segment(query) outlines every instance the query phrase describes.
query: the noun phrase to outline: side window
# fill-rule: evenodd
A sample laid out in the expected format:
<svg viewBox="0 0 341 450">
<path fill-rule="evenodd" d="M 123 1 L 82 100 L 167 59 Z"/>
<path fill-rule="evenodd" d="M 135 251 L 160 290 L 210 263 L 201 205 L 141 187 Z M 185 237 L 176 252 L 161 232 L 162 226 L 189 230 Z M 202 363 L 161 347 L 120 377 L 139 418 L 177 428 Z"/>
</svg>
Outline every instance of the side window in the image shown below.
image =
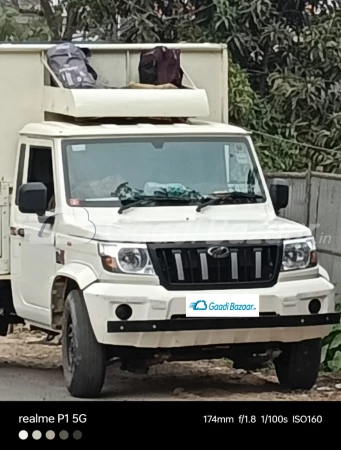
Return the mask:
<svg viewBox="0 0 341 450">
<path fill-rule="evenodd" d="M 18 205 L 18 196 L 19 190 L 21 186 L 23 183 L 23 177 L 24 169 L 25 157 L 26 145 L 22 144 L 20 148 L 19 162 L 18 165 L 17 178 L 16 191 L 15 196 L 16 194 L 15 204 Z"/>
<path fill-rule="evenodd" d="M 54 181 L 53 172 L 52 153 L 52 149 L 48 147 L 41 147 L 31 146 L 30 149 L 29 162 L 28 171 L 27 182 L 41 182 L 46 186 L 47 190 L 47 203 L 46 207 L 48 211 L 55 208 L 54 199 Z"/>
</svg>

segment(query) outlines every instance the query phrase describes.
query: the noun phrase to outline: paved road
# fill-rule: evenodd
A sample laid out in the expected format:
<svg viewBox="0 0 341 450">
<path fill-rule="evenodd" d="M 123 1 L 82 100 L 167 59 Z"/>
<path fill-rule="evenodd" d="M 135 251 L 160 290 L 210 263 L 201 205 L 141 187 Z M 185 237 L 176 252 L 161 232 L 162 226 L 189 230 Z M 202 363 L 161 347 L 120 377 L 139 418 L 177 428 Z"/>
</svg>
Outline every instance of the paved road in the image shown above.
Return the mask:
<svg viewBox="0 0 341 450">
<path fill-rule="evenodd" d="M 44 370 L 7 366 L 9 365 L 0 365 L 0 400 L 26 400 L 30 401 L 35 400 L 69 400 L 68 396 L 63 387 L 63 382 L 62 375 L 59 370 Z"/>
</svg>

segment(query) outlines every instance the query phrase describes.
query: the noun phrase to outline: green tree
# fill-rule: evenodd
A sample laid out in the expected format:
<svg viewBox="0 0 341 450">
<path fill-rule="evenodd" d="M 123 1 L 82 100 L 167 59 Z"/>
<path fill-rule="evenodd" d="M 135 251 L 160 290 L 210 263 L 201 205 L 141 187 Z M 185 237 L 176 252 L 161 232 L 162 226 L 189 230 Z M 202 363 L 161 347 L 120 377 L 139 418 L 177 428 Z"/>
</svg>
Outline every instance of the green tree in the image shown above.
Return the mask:
<svg viewBox="0 0 341 450">
<path fill-rule="evenodd" d="M 76 32 L 82 32 L 86 38 L 96 37 L 103 41 L 115 41 L 119 39 L 125 42 L 176 42 L 180 40 L 194 40 L 202 38 L 203 27 L 213 20 L 214 5 L 211 0 L 191 0 L 190 4 L 185 0 L 95 0 L 61 0 L 58 6 L 53 6 L 51 0 L 40 0 L 42 12 L 48 23 L 54 39 L 71 39 Z M 123 23 L 120 29 L 119 38 L 117 32 L 119 16 Z"/>
<path fill-rule="evenodd" d="M 308 19 L 305 9 L 305 1 L 298 0 L 255 0 L 251 2 L 247 0 L 214 0 L 215 8 L 215 39 L 228 44 L 233 60 L 248 71 L 252 87 L 263 96 L 267 93 L 267 75 L 275 69 L 277 65 L 283 62 L 284 53 L 283 48 L 288 45 L 292 45 L 295 37 L 299 35 L 302 28 L 306 24 Z"/>
<path fill-rule="evenodd" d="M 298 146 L 287 142 L 283 140 L 274 139 L 270 136 L 276 136 L 280 135 L 283 117 L 278 109 L 274 110 L 266 98 L 262 98 L 252 89 L 246 69 L 241 69 L 238 63 L 234 63 L 230 54 L 229 61 L 229 85 L 228 89 L 229 97 L 229 118 L 230 122 L 240 126 L 248 128 L 254 132 L 254 140 L 262 165 L 266 171 L 289 171 L 300 170 L 305 167 L 305 152 Z"/>
<path fill-rule="evenodd" d="M 341 51 L 339 30 L 341 25 L 340 0 L 310 2 L 313 8 L 307 9 L 306 1 L 278 0 L 256 0 L 252 2 L 232 0 L 214 0 L 216 6 L 215 23 L 215 39 L 221 42 L 227 42 L 234 62 L 247 71 L 250 83 L 257 96 L 254 102 L 254 115 L 249 114 L 246 124 L 238 118 L 240 123 L 249 127 L 256 131 L 308 144 L 312 148 L 299 146 L 263 135 L 257 137 L 258 149 L 266 170 L 303 170 L 311 161 L 313 170 L 318 166 L 323 166 L 328 171 L 340 171 L 340 153 L 315 150 L 315 146 L 340 150 L 340 95 L 339 72 Z"/>
<path fill-rule="evenodd" d="M 290 55 L 284 67 L 278 66 L 270 75 L 268 79 L 270 87 L 269 103 L 282 113 L 282 127 L 281 134 L 291 137 L 314 146 L 337 150 L 335 153 L 311 150 L 307 156 L 312 163 L 312 167 L 322 166 L 329 172 L 335 171 L 340 172 L 341 164 L 341 85 L 340 77 L 341 57 L 341 10 L 331 13 L 312 17 L 310 25 L 304 28 L 300 37 L 300 42 L 291 48 L 286 50 Z"/>
<path fill-rule="evenodd" d="M 4 42 L 9 41 L 43 40 L 48 40 L 51 35 L 50 30 L 43 18 L 37 17 L 39 18 L 34 17 L 30 21 L 30 17 L 27 18 L 28 24 L 22 21 L 23 18 L 18 9 L 10 2 L 3 2 L 0 3 L 0 41 Z"/>
</svg>

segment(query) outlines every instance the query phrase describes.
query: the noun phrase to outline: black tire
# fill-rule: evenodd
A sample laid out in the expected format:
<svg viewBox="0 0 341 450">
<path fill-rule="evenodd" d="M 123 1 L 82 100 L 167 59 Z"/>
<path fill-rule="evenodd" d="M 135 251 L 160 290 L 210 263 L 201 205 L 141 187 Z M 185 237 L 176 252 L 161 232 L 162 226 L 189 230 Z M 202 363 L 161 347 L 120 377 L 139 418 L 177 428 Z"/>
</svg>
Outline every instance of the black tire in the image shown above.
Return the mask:
<svg viewBox="0 0 341 450">
<path fill-rule="evenodd" d="M 9 325 L 5 317 L 0 317 L 0 336 L 7 336 L 8 332 Z"/>
<path fill-rule="evenodd" d="M 105 347 L 97 342 L 96 338 L 92 329 L 87 309 L 81 291 L 75 290 L 69 293 L 65 303 L 63 316 L 62 339 L 62 354 L 64 378 L 66 386 L 69 392 L 73 397 L 82 398 L 95 398 L 99 397 L 104 383 L 107 361 Z"/>
<path fill-rule="evenodd" d="M 285 344 L 279 357 L 274 360 L 276 372 L 279 382 L 283 387 L 295 390 L 309 390 L 315 385 L 318 375 L 320 366 L 321 354 L 321 339 L 314 339 L 293 343 Z"/>
</svg>

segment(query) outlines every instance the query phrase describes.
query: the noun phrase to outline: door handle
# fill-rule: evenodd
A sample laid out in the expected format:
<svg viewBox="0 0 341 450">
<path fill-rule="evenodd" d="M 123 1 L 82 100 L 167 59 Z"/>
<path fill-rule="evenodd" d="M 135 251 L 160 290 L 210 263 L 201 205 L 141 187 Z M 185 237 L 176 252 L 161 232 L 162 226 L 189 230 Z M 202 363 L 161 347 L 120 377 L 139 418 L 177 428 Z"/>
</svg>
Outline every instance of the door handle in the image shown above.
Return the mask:
<svg viewBox="0 0 341 450">
<path fill-rule="evenodd" d="M 24 237 L 25 235 L 25 230 L 22 228 L 21 228 L 17 230 L 17 234 L 21 237 Z"/>
</svg>

